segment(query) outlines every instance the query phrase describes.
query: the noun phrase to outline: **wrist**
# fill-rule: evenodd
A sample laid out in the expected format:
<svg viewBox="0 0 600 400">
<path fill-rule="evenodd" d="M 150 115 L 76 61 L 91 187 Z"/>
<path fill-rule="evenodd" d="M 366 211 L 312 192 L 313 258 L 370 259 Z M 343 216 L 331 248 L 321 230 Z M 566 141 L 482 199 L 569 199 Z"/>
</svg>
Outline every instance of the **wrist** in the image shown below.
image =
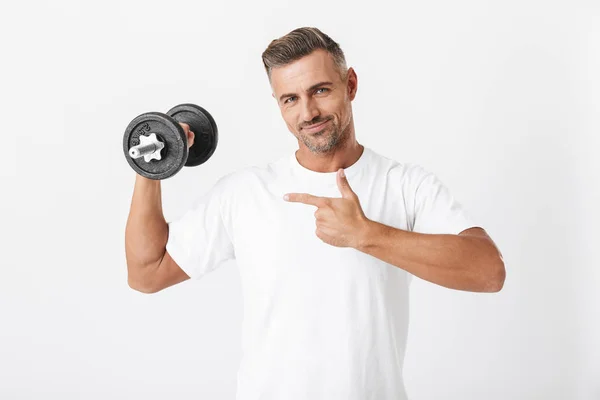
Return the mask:
<svg viewBox="0 0 600 400">
<path fill-rule="evenodd" d="M 358 234 L 357 243 L 355 247 L 357 250 L 365 252 L 368 249 L 374 246 L 377 233 L 378 223 L 367 218 L 365 218 L 360 229 Z"/>
</svg>

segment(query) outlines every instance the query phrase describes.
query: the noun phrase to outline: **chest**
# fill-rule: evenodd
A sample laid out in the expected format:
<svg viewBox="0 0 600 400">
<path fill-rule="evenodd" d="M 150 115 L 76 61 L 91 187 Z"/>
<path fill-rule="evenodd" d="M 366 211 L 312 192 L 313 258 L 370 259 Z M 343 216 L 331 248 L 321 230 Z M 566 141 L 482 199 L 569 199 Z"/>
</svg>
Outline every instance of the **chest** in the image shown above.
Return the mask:
<svg viewBox="0 0 600 400">
<path fill-rule="evenodd" d="M 284 193 L 308 193 L 316 196 L 333 197 L 342 197 L 335 181 L 330 185 L 313 186 L 305 183 L 284 183 L 274 182 L 257 188 L 245 194 L 235 206 L 233 222 L 234 241 L 236 257 L 240 270 L 252 271 L 253 277 L 268 275 L 272 280 L 285 274 L 290 279 L 308 279 L 316 274 L 323 276 L 350 273 L 364 278 L 366 264 L 373 264 L 374 258 L 355 249 L 335 247 L 323 242 L 315 235 L 316 223 L 314 214 L 318 207 L 301 203 L 291 203 L 283 200 Z M 356 179 L 349 183 L 358 196 L 362 209 L 368 219 L 401 229 L 407 229 L 407 213 L 400 189 L 387 187 L 384 180 L 370 179 Z M 374 273 L 372 268 L 368 273 Z"/>
</svg>

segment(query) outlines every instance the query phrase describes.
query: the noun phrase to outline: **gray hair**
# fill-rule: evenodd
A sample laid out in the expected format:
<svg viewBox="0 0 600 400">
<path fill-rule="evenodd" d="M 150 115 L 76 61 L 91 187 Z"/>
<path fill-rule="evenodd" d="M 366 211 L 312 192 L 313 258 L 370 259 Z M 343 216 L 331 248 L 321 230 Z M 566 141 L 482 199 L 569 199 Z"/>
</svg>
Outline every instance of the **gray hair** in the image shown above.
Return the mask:
<svg viewBox="0 0 600 400">
<path fill-rule="evenodd" d="M 317 49 L 323 49 L 329 53 L 338 69 L 341 77 L 345 79 L 347 71 L 346 60 L 343 52 L 339 45 L 327 35 L 318 29 L 313 27 L 302 27 L 296 29 L 281 37 L 272 41 L 267 48 L 262 54 L 262 61 L 269 79 L 271 81 L 271 73 L 273 68 L 282 67 L 310 54 Z"/>
</svg>

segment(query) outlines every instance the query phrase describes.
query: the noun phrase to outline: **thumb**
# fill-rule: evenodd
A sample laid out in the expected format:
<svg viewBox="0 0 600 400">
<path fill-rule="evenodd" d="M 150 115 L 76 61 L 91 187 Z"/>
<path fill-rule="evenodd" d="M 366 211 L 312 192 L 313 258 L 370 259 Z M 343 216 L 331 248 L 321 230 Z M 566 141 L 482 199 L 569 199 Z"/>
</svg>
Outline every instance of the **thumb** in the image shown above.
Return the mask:
<svg viewBox="0 0 600 400">
<path fill-rule="evenodd" d="M 337 184 L 343 198 L 350 198 L 355 196 L 355 194 L 351 188 L 348 181 L 346 175 L 345 177 L 344 169 L 339 169 L 337 175 Z"/>
<path fill-rule="evenodd" d="M 188 147 L 189 147 L 193 146 L 195 139 L 195 134 L 194 132 L 190 130 L 187 134 L 188 142 Z"/>
</svg>

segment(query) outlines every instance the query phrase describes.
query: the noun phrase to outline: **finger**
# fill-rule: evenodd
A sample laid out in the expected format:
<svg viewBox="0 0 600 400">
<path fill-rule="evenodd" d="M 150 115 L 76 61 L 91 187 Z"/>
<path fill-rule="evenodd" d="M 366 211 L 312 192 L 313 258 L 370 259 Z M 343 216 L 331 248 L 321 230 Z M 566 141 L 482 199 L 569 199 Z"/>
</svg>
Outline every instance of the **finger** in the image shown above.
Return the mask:
<svg viewBox="0 0 600 400">
<path fill-rule="evenodd" d="M 332 213 L 332 209 L 329 207 L 324 207 L 320 206 L 315 210 L 314 214 L 315 220 L 321 223 L 327 223 L 327 222 L 331 217 Z"/>
<path fill-rule="evenodd" d="M 350 198 L 354 196 L 355 194 L 351 188 L 348 181 L 343 169 L 339 169 L 337 175 L 337 179 L 336 177 L 338 187 L 341 193 L 343 198 Z"/>
<path fill-rule="evenodd" d="M 194 143 L 195 136 L 194 132 L 190 130 L 187 134 L 188 144 L 188 148 L 192 146 Z"/>
<path fill-rule="evenodd" d="M 319 207 L 323 206 L 327 198 L 320 197 L 305 193 L 289 193 L 283 196 L 285 201 L 292 202 L 298 202 L 306 204 L 313 205 Z"/>
<path fill-rule="evenodd" d="M 325 241 L 326 237 L 326 236 L 318 227 L 315 231 L 315 234 L 320 240 Z"/>
<path fill-rule="evenodd" d="M 190 129 L 190 126 L 186 123 L 179 122 L 180 126 L 185 130 L 183 131 L 187 133 Z"/>
</svg>

